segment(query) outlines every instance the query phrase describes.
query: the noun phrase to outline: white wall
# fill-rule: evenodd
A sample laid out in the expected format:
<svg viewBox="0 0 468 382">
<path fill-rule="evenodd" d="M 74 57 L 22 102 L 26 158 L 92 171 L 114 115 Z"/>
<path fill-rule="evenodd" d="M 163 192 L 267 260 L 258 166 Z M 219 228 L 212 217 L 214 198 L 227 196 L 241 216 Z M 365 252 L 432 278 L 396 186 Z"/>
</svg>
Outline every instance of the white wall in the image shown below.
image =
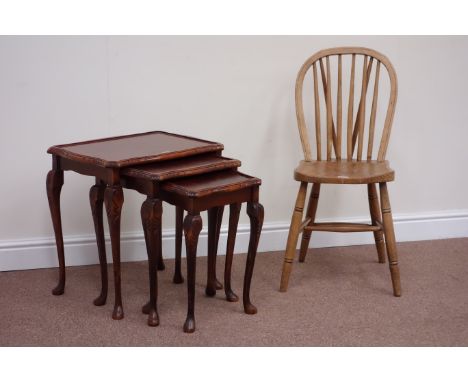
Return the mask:
<svg viewBox="0 0 468 382">
<path fill-rule="evenodd" d="M 415 222 L 429 216 L 444 220 L 456 218 L 441 231 L 437 225 L 421 236 L 401 233 L 407 239 L 468 235 L 467 163 L 468 119 L 467 95 L 468 83 L 468 37 L 354 37 L 350 36 L 256 37 L 7 37 L 0 37 L 0 154 L 2 182 L 0 204 L 0 260 L 17 256 L 14 251 L 44 248 L 49 259 L 55 257 L 50 240 L 53 234 L 45 190 L 45 177 L 52 161 L 46 151 L 50 145 L 115 135 L 161 129 L 196 136 L 225 143 L 225 155 L 241 159 L 243 171 L 262 178 L 261 200 L 265 207 L 265 228 L 282 226 L 282 236 L 275 244 L 265 243 L 263 248 L 281 249 L 297 189 L 291 173 L 302 155 L 295 119 L 294 100 L 294 84 L 297 71 L 307 57 L 322 48 L 347 45 L 367 46 L 380 51 L 389 57 L 397 70 L 399 81 L 399 96 L 388 157 L 398 177 L 390 187 L 394 215 Z M 92 239 L 93 228 L 88 202 L 88 191 L 93 179 L 66 172 L 62 198 L 63 227 L 67 242 L 76 237 L 77 246 Z M 365 188 L 355 186 L 324 186 L 319 206 L 319 218 L 359 218 L 368 214 Z M 135 235 L 141 242 L 139 208 L 144 196 L 126 190 L 122 227 L 124 239 Z M 164 228 L 173 229 L 173 208 L 165 206 Z M 349 243 L 335 235 L 329 245 Z M 87 250 L 78 248 L 74 256 L 84 256 Z M 243 216 L 240 223 L 249 221 Z M 75 263 L 86 262 L 75 258 Z"/>
</svg>

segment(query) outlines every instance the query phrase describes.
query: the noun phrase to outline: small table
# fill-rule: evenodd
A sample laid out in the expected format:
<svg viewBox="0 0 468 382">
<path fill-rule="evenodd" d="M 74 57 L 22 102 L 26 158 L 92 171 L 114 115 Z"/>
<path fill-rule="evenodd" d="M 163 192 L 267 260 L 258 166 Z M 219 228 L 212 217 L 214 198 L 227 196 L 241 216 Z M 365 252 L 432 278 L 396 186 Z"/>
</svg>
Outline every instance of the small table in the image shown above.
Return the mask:
<svg viewBox="0 0 468 382">
<path fill-rule="evenodd" d="M 187 263 L 187 280 L 188 302 L 187 317 L 183 327 L 184 332 L 191 333 L 195 331 L 195 316 L 194 312 L 195 300 L 195 280 L 198 237 L 202 228 L 201 211 L 208 210 L 208 226 L 209 234 L 216 229 L 218 210 L 228 204 L 230 205 L 230 213 L 225 270 L 225 293 L 228 301 L 237 301 L 237 297 L 231 289 L 231 267 L 240 208 L 242 203 L 247 202 L 247 213 L 250 219 L 250 235 L 244 279 L 243 294 L 244 311 L 248 314 L 257 314 L 257 309 L 250 301 L 250 287 L 258 244 L 262 228 L 264 215 L 264 208 L 259 202 L 259 188 L 262 180 L 241 173 L 235 170 L 228 170 L 218 172 L 209 173 L 194 177 L 177 179 L 164 182 L 161 186 L 160 196 L 164 201 L 182 208 L 188 212 L 183 225 L 186 245 Z M 214 296 L 216 292 L 215 270 L 216 266 L 216 248 L 212 248 L 208 254 L 208 281 L 206 291 L 206 296 Z M 151 300 L 153 304 L 153 310 L 157 318 L 156 299 L 155 295 Z M 153 254 L 153 265 L 156 259 Z"/>
<path fill-rule="evenodd" d="M 49 204 L 54 229 L 59 265 L 59 282 L 52 292 L 56 296 L 64 293 L 65 283 L 65 268 L 64 249 L 60 208 L 60 195 L 64 180 L 63 171 L 74 171 L 78 173 L 96 178 L 96 184 L 91 188 L 90 195 L 95 228 L 102 227 L 102 207 L 104 202 L 108 219 L 112 250 L 115 294 L 115 299 L 112 317 L 120 320 L 124 316 L 121 297 L 120 262 L 120 223 L 121 211 L 124 200 L 121 179 L 122 170 L 126 167 L 181 158 L 206 153 L 220 154 L 224 147 L 222 144 L 171 133 L 159 131 L 150 132 L 88 141 L 50 147 L 47 153 L 52 154 L 52 168 L 47 175 L 46 185 Z M 103 252 L 104 242 L 104 234 L 102 229 L 96 229 L 100 257 Z M 102 293 L 95 302 L 98 306 L 103 300 Z"/>
</svg>

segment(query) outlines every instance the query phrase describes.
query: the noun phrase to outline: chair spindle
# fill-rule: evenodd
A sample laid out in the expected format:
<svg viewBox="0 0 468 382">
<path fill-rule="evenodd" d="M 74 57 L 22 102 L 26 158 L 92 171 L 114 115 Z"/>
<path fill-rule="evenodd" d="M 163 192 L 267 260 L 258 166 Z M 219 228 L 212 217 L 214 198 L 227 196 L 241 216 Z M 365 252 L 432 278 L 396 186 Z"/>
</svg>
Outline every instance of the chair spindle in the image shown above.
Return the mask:
<svg viewBox="0 0 468 382">
<path fill-rule="evenodd" d="M 321 132 L 320 109 L 319 97 L 318 86 L 318 80 L 316 64 L 314 62 L 313 66 L 314 88 L 315 113 L 315 124 L 316 134 L 317 156 L 317 160 L 321 160 Z"/>
<path fill-rule="evenodd" d="M 322 81 L 324 96 L 325 96 L 325 100 L 327 103 L 327 93 L 328 85 L 322 58 L 319 61 L 320 65 Z M 335 128 L 333 118 L 332 119 L 332 131 L 333 145 L 335 149 L 335 153 L 336 152 L 336 148 L 337 146 Z"/>
<path fill-rule="evenodd" d="M 342 131 L 342 58 L 341 53 L 338 57 L 338 78 L 337 101 L 337 137 L 336 158 L 341 161 Z"/>
<path fill-rule="evenodd" d="M 369 137 L 367 157 L 368 161 L 372 159 L 373 143 L 374 137 L 377 106 L 378 94 L 379 81 L 380 67 L 380 61 L 377 61 L 376 72 L 375 77 L 373 97 L 371 112 L 369 126 Z"/>
<path fill-rule="evenodd" d="M 355 149 L 359 131 L 359 120 L 361 113 L 361 101 L 359 104 L 355 122 L 354 125 L 353 135 L 352 140 L 352 152 L 354 152 L 354 148 Z M 372 62 L 369 65 L 367 68 L 366 84 L 366 88 L 369 82 L 370 78 L 372 63 Z M 362 94 L 362 87 L 361 89 L 361 96 Z M 374 59 L 372 58 L 371 57 L 371 61 Z"/>
<path fill-rule="evenodd" d="M 331 77 L 330 68 L 329 55 L 326 57 L 327 75 L 326 83 L 327 83 L 326 90 L 327 88 L 326 95 L 326 99 L 327 121 L 327 160 L 331 160 L 332 155 L 333 143 L 333 131 L 334 129 L 332 125 L 333 123 L 332 107 L 331 96 Z M 336 151 L 336 146 L 335 149 Z"/>
<path fill-rule="evenodd" d="M 352 159 L 353 151 L 352 141 L 353 129 L 353 120 L 354 98 L 354 88 L 355 66 L 355 54 L 352 55 L 351 74 L 350 82 L 349 99 L 348 106 L 347 129 L 347 154 L 348 160 Z"/>
<path fill-rule="evenodd" d="M 369 76 L 367 74 L 372 70 L 373 57 L 370 58 L 369 67 L 367 65 L 367 56 L 365 56 L 364 60 L 362 81 L 361 98 L 360 103 L 361 107 L 361 111 L 359 115 L 358 132 L 358 148 L 357 159 L 358 161 L 362 160 L 363 145 L 364 135 L 364 129 L 366 106 L 366 98 L 367 94 L 368 80 Z"/>
</svg>

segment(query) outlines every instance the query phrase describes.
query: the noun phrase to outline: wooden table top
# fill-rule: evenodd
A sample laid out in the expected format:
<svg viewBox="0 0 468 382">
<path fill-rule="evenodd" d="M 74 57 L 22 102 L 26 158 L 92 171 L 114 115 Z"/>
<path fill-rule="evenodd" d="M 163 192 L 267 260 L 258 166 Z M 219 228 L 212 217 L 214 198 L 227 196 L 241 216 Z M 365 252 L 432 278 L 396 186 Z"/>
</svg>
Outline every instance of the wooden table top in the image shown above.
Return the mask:
<svg viewBox="0 0 468 382">
<path fill-rule="evenodd" d="M 122 170 L 121 174 L 126 177 L 144 179 L 151 181 L 162 181 L 177 178 L 202 174 L 217 171 L 241 167 L 241 163 L 239 160 L 223 157 L 212 153 L 208 153 L 179 159 L 152 163 L 135 166 L 127 167 Z"/>
<path fill-rule="evenodd" d="M 177 179 L 164 182 L 161 187 L 163 191 L 175 193 L 179 195 L 194 198 L 198 198 L 215 193 L 235 191 L 245 188 L 257 185 L 261 185 L 261 180 L 257 178 L 241 173 L 235 170 L 228 170 L 224 171 L 213 172 L 197 176 Z"/>
<path fill-rule="evenodd" d="M 105 167 L 122 167 L 173 159 L 204 153 L 220 151 L 225 147 L 222 144 L 176 134 L 160 131 L 149 132 L 94 140 L 54 146 L 50 147 L 47 152 L 58 156 L 82 163 L 90 164 Z"/>
</svg>

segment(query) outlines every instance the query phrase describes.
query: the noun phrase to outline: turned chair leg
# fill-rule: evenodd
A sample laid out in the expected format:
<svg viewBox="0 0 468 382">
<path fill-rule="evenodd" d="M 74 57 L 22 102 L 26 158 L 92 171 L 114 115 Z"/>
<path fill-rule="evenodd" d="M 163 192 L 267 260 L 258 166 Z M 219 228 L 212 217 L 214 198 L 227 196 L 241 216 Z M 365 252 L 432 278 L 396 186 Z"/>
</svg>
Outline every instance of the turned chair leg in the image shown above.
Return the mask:
<svg viewBox="0 0 468 382">
<path fill-rule="evenodd" d="M 310 217 L 310 221 L 308 225 L 314 224 L 315 220 L 318 203 L 320 191 L 320 183 L 313 184 L 308 206 L 306 214 L 306 219 Z M 312 232 L 313 231 L 307 230 L 303 230 L 302 237 L 299 255 L 299 262 L 304 262 L 306 257 Z"/>
<path fill-rule="evenodd" d="M 64 246 L 61 220 L 60 201 L 60 196 L 62 187 L 64 182 L 63 171 L 55 169 L 48 172 L 46 180 L 46 187 L 49 206 L 54 230 L 59 266 L 59 280 L 57 286 L 52 290 L 52 294 L 56 295 L 60 295 L 64 293 L 65 283 L 65 269 Z"/>
<path fill-rule="evenodd" d="M 120 185 L 108 185 L 105 191 L 104 198 L 109 227 L 111 242 L 113 262 L 114 284 L 114 291 L 115 295 L 114 308 L 112 316 L 113 319 L 118 320 L 124 317 L 121 294 L 120 248 L 120 231 L 121 211 L 124 200 L 123 190 Z"/>
<path fill-rule="evenodd" d="M 205 293 L 207 296 L 212 297 L 216 295 L 216 290 L 222 288 L 222 284 L 216 279 L 216 262 L 217 252 L 221 223 L 224 207 L 214 207 L 208 210 L 208 246 L 207 269 L 207 283 Z"/>
<path fill-rule="evenodd" d="M 371 219 L 373 225 L 376 225 L 378 221 L 382 222 L 378 196 L 375 184 L 368 184 L 368 195 L 370 211 Z M 378 259 L 379 263 L 385 263 L 385 250 L 384 235 L 382 231 L 373 231 L 376 248 L 378 255 Z"/>
<path fill-rule="evenodd" d="M 243 293 L 243 304 L 245 313 L 250 314 L 257 314 L 257 308 L 250 302 L 250 289 L 256 255 L 264 218 L 264 208 L 259 202 L 249 202 L 247 205 L 247 213 L 250 219 L 250 235 L 244 280 Z"/>
<path fill-rule="evenodd" d="M 386 183 L 380 183 L 381 210 L 382 211 L 385 239 L 386 246 L 393 288 L 394 296 L 398 297 L 401 296 L 401 289 L 400 276 L 394 230 L 393 221 L 388 191 Z"/>
<path fill-rule="evenodd" d="M 97 183 L 90 188 L 89 197 L 92 214 L 94 225 L 99 258 L 101 279 L 101 291 L 99 296 L 94 301 L 94 305 L 99 306 L 105 305 L 107 299 L 108 289 L 108 279 L 107 264 L 105 242 L 103 222 L 103 209 L 105 185 L 97 181 Z"/>
<path fill-rule="evenodd" d="M 181 271 L 181 260 L 182 246 L 183 224 L 183 220 L 184 210 L 181 206 L 176 206 L 176 217 L 175 248 L 175 269 L 173 279 L 173 283 L 178 284 L 185 282 Z"/>
<path fill-rule="evenodd" d="M 295 208 L 293 214 L 287 242 L 280 285 L 280 291 L 284 293 L 287 289 L 293 261 L 296 250 L 296 247 L 302 221 L 303 210 L 304 206 L 307 189 L 307 182 L 301 182 L 299 190 L 296 201 Z"/>
<path fill-rule="evenodd" d="M 147 250 L 150 288 L 150 302 L 143 307 L 143 311 L 148 311 L 148 326 L 159 326 L 159 318 L 157 310 L 157 296 L 158 292 L 157 269 L 157 264 L 161 251 L 161 228 L 162 206 L 162 201 L 148 197 L 141 207 L 141 216 Z"/>
<path fill-rule="evenodd" d="M 237 302 L 239 298 L 233 291 L 231 287 L 231 273 L 233 257 L 234 250 L 237 231 L 240 211 L 241 209 L 241 203 L 234 203 L 229 206 L 230 208 L 229 225 L 227 242 L 225 262 L 224 281 L 224 285 L 225 293 L 227 301 L 232 302 Z"/>
<path fill-rule="evenodd" d="M 202 220 L 199 214 L 195 214 L 189 213 L 184 220 L 184 224 L 183 225 L 186 245 L 187 269 L 187 280 L 188 302 L 188 308 L 186 320 L 183 329 L 185 333 L 191 333 L 195 331 L 195 318 L 194 314 L 195 296 L 196 259 L 197 246 L 199 234 L 202 228 Z"/>
</svg>

